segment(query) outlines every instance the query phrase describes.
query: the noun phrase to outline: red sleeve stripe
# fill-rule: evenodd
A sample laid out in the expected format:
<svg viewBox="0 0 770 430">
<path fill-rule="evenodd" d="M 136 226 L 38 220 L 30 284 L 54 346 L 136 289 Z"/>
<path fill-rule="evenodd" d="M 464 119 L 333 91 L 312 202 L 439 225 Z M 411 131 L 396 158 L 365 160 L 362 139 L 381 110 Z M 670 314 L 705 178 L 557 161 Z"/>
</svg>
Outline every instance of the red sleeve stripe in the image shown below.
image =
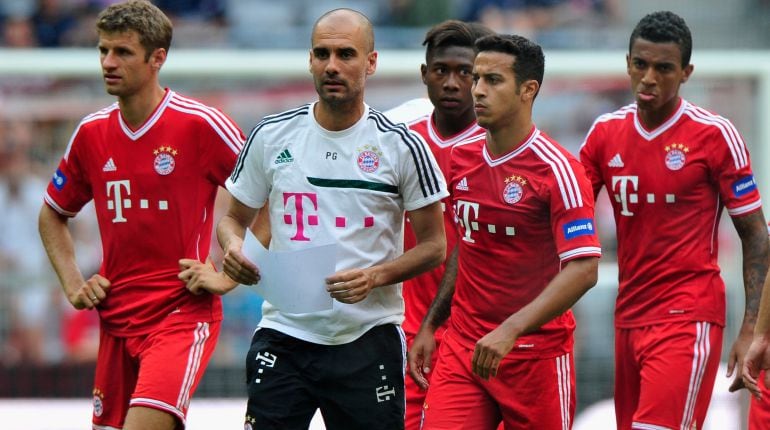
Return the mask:
<svg viewBox="0 0 770 430">
<path fill-rule="evenodd" d="M 729 148 L 733 158 L 736 169 L 741 169 L 749 164 L 747 149 L 739 133 L 730 121 L 723 117 L 711 113 L 692 105 L 688 105 L 688 109 L 685 112 L 690 118 L 699 123 L 714 126 L 719 129 Z"/>
</svg>

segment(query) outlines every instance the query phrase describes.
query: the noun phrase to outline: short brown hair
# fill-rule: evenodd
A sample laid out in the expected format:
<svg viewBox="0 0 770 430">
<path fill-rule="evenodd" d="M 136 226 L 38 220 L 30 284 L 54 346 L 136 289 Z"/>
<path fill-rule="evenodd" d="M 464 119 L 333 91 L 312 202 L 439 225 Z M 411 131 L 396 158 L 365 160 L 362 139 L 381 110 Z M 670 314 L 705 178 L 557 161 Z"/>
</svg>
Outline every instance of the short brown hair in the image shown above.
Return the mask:
<svg viewBox="0 0 770 430">
<path fill-rule="evenodd" d="M 118 33 L 133 31 L 138 34 L 140 43 L 146 50 L 146 61 L 157 48 L 162 48 L 168 51 L 171 43 L 173 28 L 171 21 L 158 7 L 145 0 L 128 0 L 128 1 L 111 5 L 102 11 L 97 17 L 96 28 L 98 33 Z"/>
</svg>

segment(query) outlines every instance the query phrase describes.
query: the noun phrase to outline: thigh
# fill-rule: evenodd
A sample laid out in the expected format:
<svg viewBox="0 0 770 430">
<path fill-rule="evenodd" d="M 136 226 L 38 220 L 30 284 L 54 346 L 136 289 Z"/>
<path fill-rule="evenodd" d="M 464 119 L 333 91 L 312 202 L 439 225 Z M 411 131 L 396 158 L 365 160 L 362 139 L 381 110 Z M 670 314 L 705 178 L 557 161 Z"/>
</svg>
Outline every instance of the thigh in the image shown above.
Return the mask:
<svg viewBox="0 0 770 430">
<path fill-rule="evenodd" d="M 632 426 L 636 428 L 648 428 L 655 425 L 667 428 L 702 428 L 711 396 L 720 358 L 722 339 L 722 328 L 706 322 L 682 322 L 653 325 L 639 332 L 643 336 L 636 342 L 640 349 L 641 365 L 641 385 L 639 401 Z"/>
<path fill-rule="evenodd" d="M 615 329 L 615 367 L 614 390 L 615 418 L 618 430 L 630 430 L 639 401 L 640 385 L 640 365 L 632 342 L 634 329 Z"/>
<path fill-rule="evenodd" d="M 766 430 L 770 424 L 770 389 L 764 384 L 765 371 L 760 373 L 758 381 L 762 396 L 760 400 L 751 395 L 749 414 L 748 427 L 749 430 Z"/>
<path fill-rule="evenodd" d="M 434 430 L 494 430 L 502 418 L 496 402 L 487 392 L 481 383 L 481 379 L 472 374 L 471 367 L 471 362 L 473 351 L 463 347 L 448 335 L 443 338 L 443 342 L 438 352 L 438 361 L 432 375 L 424 406 L 424 422 L 423 429 Z"/>
<path fill-rule="evenodd" d="M 318 369 L 319 383 L 314 384 L 314 393 L 319 398 L 321 411 L 328 429 L 395 430 L 404 429 L 405 399 L 404 395 L 405 359 L 406 346 L 403 332 L 398 325 L 386 324 L 371 329 L 357 340 L 344 345 L 326 346 L 322 361 Z"/>
<path fill-rule="evenodd" d="M 405 392 L 406 402 L 405 425 L 405 430 L 420 430 L 423 419 L 423 408 L 427 391 L 420 388 L 414 380 L 407 374 L 405 378 Z M 441 343 L 441 338 L 436 336 L 436 349 L 431 358 L 430 369 L 435 369 L 438 358 L 438 353 Z M 407 344 L 411 345 L 414 337 L 407 335 Z M 430 383 L 433 372 L 432 372 L 425 375 Z"/>
<path fill-rule="evenodd" d="M 267 430 L 273 429 L 304 430 L 308 428 L 318 404 L 310 395 L 308 379 L 305 374 L 312 363 L 316 352 L 313 345 L 271 329 L 261 328 L 255 332 L 246 360 L 246 369 L 248 397 L 245 425 L 246 430 L 254 429 Z"/>
<path fill-rule="evenodd" d="M 162 326 L 146 338 L 139 347 L 140 367 L 136 388 L 129 403 L 131 407 L 141 407 L 159 410 L 171 415 L 184 424 L 191 397 L 197 387 L 214 350 L 219 333 L 220 322 L 194 322 L 190 323 L 177 323 Z"/>
<path fill-rule="evenodd" d="M 554 358 L 503 360 L 497 377 L 484 382 L 501 411 L 505 430 L 525 430 L 529 429 L 548 430 L 561 430 L 571 428 L 576 404 L 574 363 L 572 354 L 565 354 Z"/>
<path fill-rule="evenodd" d="M 101 330 L 100 339 L 96 368 L 93 392 L 93 416 L 92 420 L 95 427 L 112 428 L 122 428 L 128 409 L 130 399 L 136 385 L 138 370 L 138 360 L 131 356 L 126 345 L 126 339 L 112 336 Z"/>
</svg>

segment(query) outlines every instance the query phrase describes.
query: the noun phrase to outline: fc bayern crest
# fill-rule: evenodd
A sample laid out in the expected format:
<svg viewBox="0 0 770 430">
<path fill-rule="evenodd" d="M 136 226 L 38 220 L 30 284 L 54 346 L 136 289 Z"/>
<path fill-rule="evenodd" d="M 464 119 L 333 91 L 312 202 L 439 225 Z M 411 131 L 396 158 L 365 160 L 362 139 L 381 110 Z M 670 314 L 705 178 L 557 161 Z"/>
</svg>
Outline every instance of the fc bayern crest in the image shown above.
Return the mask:
<svg viewBox="0 0 770 430">
<path fill-rule="evenodd" d="M 175 160 L 174 156 L 179 152 L 169 146 L 163 146 L 153 151 L 155 156 L 154 163 L 154 168 L 157 173 L 164 176 L 172 173 L 175 167 Z"/>
<path fill-rule="evenodd" d="M 517 182 L 509 182 L 505 187 L 503 191 L 503 198 L 505 202 L 512 205 L 520 201 L 523 195 L 523 189 L 521 185 Z"/>
<path fill-rule="evenodd" d="M 98 417 L 102 415 L 103 411 L 103 405 L 102 400 L 98 395 L 94 395 L 93 398 L 93 411 L 94 415 Z"/>
<path fill-rule="evenodd" d="M 373 150 L 369 149 L 365 149 L 359 153 L 357 160 L 358 165 L 361 170 L 368 173 L 372 173 L 376 171 L 379 167 L 380 163 L 380 157 L 378 153 Z"/>
<path fill-rule="evenodd" d="M 666 152 L 665 160 L 665 164 L 668 169 L 675 171 L 679 170 L 685 165 L 686 159 L 686 153 L 689 152 L 689 148 L 682 144 L 672 144 L 664 148 Z"/>
</svg>

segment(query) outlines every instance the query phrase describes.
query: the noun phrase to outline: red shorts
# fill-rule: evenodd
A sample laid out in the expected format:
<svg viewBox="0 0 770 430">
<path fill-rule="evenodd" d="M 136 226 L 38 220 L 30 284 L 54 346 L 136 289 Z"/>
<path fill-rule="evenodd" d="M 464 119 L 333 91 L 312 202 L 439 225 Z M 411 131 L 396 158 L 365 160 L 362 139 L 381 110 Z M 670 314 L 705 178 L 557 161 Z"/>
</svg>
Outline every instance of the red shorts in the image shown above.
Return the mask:
<svg viewBox="0 0 770 430">
<path fill-rule="evenodd" d="M 506 429 L 564 430 L 571 427 L 575 409 L 575 376 L 572 353 L 548 359 L 504 359 L 499 367 L 497 376 L 486 381 L 471 372 L 472 350 L 462 347 L 449 334 L 443 338 L 438 361 L 427 396 L 424 408 L 425 420 L 422 428 L 427 430 L 496 429 L 502 420 Z"/>
<path fill-rule="evenodd" d="M 405 430 L 421 430 L 423 414 L 423 407 L 427 391 L 420 388 L 408 374 L 408 368 L 405 383 L 405 395 L 406 401 L 405 424 Z M 430 366 L 431 372 L 425 375 L 426 378 L 430 383 L 432 375 L 437 363 L 438 355 L 441 344 L 441 340 L 446 329 L 442 326 L 436 333 L 435 339 L 436 343 L 436 348 L 431 358 L 431 362 Z M 416 335 L 405 332 L 408 349 L 410 349 Z"/>
<path fill-rule="evenodd" d="M 616 329 L 615 350 L 615 403 L 617 426 L 618 430 L 641 429 L 679 429 L 702 428 L 712 393 L 721 353 L 723 328 L 707 322 L 673 322 L 628 329 Z"/>
<path fill-rule="evenodd" d="M 751 396 L 749 415 L 749 421 L 748 430 L 765 430 L 770 428 L 770 390 L 764 383 L 765 372 L 764 371 L 760 373 L 758 381 L 762 396 L 761 400 L 757 400 L 754 396 Z"/>
<path fill-rule="evenodd" d="M 202 376 L 215 347 L 220 328 L 220 321 L 210 322 L 161 324 L 155 331 L 147 335 L 134 337 L 115 337 L 101 331 L 93 395 L 93 425 L 107 428 L 122 428 L 129 407 L 141 406 L 157 409 L 173 415 L 184 426 L 190 399 Z"/>
</svg>

